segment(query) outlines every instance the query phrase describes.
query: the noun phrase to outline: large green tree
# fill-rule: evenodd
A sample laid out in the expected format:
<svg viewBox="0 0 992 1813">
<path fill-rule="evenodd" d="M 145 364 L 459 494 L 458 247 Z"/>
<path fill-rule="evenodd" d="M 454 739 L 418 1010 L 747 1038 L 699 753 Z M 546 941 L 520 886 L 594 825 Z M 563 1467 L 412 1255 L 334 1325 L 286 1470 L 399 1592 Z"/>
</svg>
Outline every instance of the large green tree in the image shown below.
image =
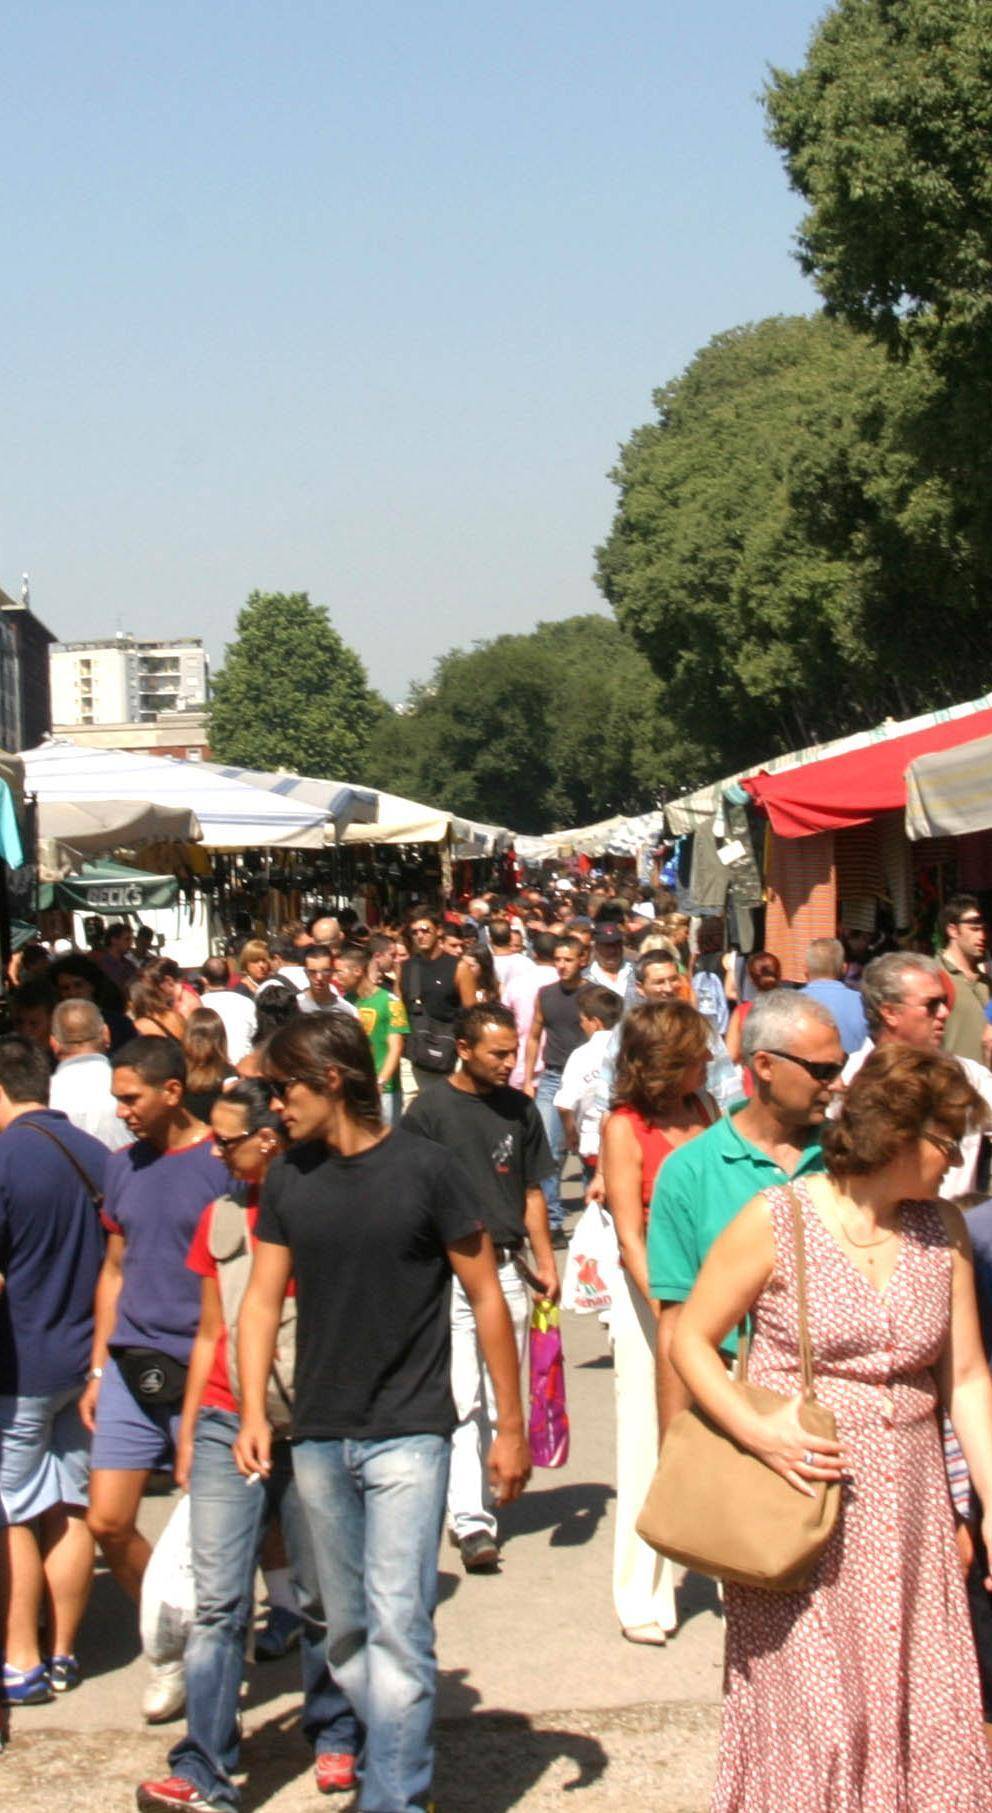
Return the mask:
<svg viewBox="0 0 992 1813">
<path fill-rule="evenodd" d="M 862 724 L 978 693 L 988 677 L 984 614 L 961 577 L 961 551 L 947 487 L 921 482 L 906 448 L 907 429 L 929 408 L 930 371 L 894 363 L 868 338 L 820 317 L 774 319 L 721 334 L 693 360 L 683 375 L 656 393 L 657 419 L 634 432 L 613 475 L 621 496 L 611 535 L 598 553 L 598 579 L 621 624 L 647 656 L 662 685 L 661 704 L 672 730 L 669 758 L 689 784 Z M 943 633 L 943 613 L 954 607 L 953 635 Z"/>
<path fill-rule="evenodd" d="M 406 710 L 381 721 L 373 741 L 367 773 L 372 784 L 446 806 L 457 813 L 531 832 L 587 822 L 618 812 L 644 810 L 656 804 L 660 785 L 680 780 L 668 759 L 670 736 L 662 708 L 661 688 L 647 661 L 609 618 L 591 614 L 539 625 L 531 634 L 506 635 L 442 657 L 429 683 L 414 690 Z"/>
<path fill-rule="evenodd" d="M 897 424 L 900 446 L 921 500 L 931 493 L 956 550 L 959 596 L 966 612 L 992 601 L 992 159 L 992 9 L 987 0 L 837 0 L 814 33 L 806 60 L 796 73 L 774 70 L 765 97 L 771 139 L 783 151 L 790 181 L 809 206 L 799 232 L 799 259 L 834 315 L 870 335 L 917 370 L 920 384 L 914 406 Z M 944 633 L 956 634 L 955 612 Z"/>
<path fill-rule="evenodd" d="M 307 593 L 263 593 L 255 590 L 238 616 L 236 638 L 226 649 L 224 666 L 213 681 L 210 711 L 210 743 L 216 760 L 263 770 L 286 768 L 313 775 L 357 779 L 363 777 L 372 729 L 383 711 L 383 704 L 370 689 L 363 662 L 332 627 L 325 607 L 312 603 Z"/>
</svg>

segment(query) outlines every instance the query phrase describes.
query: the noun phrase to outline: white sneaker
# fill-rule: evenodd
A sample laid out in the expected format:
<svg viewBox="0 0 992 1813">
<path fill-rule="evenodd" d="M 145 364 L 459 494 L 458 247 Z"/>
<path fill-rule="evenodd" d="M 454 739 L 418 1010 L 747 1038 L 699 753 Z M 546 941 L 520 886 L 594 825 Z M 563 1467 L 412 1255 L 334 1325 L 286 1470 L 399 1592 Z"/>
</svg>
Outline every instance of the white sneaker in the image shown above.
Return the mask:
<svg viewBox="0 0 992 1813">
<path fill-rule="evenodd" d="M 182 1711 L 185 1701 L 185 1679 L 182 1661 L 158 1664 L 149 1663 L 150 1677 L 143 1694 L 141 1710 L 145 1722 L 152 1724 L 168 1721 L 178 1715 Z"/>
</svg>

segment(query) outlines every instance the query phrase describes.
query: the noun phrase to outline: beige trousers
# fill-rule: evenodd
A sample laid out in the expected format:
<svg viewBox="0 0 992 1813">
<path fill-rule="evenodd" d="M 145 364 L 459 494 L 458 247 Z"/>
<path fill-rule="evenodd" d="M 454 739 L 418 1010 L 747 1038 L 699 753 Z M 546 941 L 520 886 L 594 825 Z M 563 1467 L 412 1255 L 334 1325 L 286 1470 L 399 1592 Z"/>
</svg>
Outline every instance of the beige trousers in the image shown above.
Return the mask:
<svg viewBox="0 0 992 1813">
<path fill-rule="evenodd" d="M 667 1633 L 677 1627 L 672 1562 L 659 1556 L 636 1534 L 635 1525 L 657 1465 L 659 1443 L 655 1375 L 656 1321 L 647 1302 L 622 1268 L 618 1268 L 614 1280 L 611 1332 L 614 1348 L 616 1413 L 617 1489 L 612 1596 L 619 1621 L 624 1630 L 656 1622 Z"/>
</svg>

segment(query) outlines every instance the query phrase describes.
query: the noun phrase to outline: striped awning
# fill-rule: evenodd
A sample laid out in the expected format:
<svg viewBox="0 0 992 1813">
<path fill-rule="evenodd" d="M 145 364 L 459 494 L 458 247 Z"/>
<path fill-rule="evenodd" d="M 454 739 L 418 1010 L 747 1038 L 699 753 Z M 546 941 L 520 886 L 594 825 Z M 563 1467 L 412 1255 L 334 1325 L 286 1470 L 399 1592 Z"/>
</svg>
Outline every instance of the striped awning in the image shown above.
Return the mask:
<svg viewBox="0 0 992 1813">
<path fill-rule="evenodd" d="M 950 749 L 921 756 L 908 765 L 906 772 L 906 832 L 911 840 L 941 836 L 956 836 L 992 828 L 992 736 L 984 736 Z"/>
</svg>

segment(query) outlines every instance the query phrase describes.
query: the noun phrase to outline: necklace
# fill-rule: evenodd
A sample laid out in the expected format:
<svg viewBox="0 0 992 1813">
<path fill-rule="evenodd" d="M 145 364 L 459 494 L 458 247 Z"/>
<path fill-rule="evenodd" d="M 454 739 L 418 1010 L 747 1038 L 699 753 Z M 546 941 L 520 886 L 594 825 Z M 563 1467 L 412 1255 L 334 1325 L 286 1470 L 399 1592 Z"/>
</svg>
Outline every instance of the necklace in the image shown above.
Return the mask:
<svg viewBox="0 0 992 1813">
<path fill-rule="evenodd" d="M 896 1228 L 892 1228 L 880 1237 L 866 1241 L 855 1239 L 849 1232 L 838 1207 L 837 1213 L 843 1235 L 850 1245 L 858 1250 L 870 1250 L 885 1244 L 900 1231 Z"/>
</svg>

